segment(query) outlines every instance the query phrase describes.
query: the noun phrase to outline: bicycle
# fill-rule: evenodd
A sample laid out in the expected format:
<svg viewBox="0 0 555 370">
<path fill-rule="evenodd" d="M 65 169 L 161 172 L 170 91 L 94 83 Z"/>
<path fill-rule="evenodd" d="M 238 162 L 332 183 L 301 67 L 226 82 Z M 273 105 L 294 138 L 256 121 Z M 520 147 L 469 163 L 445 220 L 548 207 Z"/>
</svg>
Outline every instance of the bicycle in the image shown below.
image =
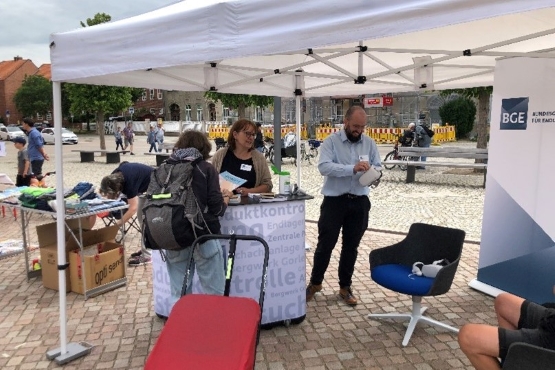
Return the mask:
<svg viewBox="0 0 555 370">
<path fill-rule="evenodd" d="M 394 145 L 394 150 L 388 153 L 387 153 L 384 159 L 384 162 L 388 161 L 389 160 L 408 160 L 406 159 L 408 158 L 399 156 L 398 151 L 399 153 L 398 147 Z M 386 164 L 384 163 L 384 167 L 389 170 L 391 170 L 396 167 L 394 166 L 399 166 L 400 169 L 404 171 L 408 168 L 406 164 Z"/>
<path fill-rule="evenodd" d="M 52 172 L 47 172 L 41 175 L 31 175 L 30 186 L 33 187 L 47 188 L 49 187 L 46 182 L 46 178 L 57 173 L 54 171 L 50 171 Z"/>
</svg>

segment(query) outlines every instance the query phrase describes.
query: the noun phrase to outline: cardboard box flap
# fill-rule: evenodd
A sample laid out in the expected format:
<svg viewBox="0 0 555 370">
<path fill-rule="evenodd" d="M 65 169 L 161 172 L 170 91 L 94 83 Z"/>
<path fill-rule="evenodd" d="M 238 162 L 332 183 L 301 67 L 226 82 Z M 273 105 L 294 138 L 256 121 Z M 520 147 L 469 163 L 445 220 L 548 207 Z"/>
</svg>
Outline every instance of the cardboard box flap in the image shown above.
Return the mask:
<svg viewBox="0 0 555 370">
<path fill-rule="evenodd" d="M 83 248 L 100 242 L 110 241 L 114 240 L 116 236 L 120 226 L 114 225 L 115 226 L 106 227 L 99 229 L 88 231 L 85 233 L 83 233 Z M 75 239 L 76 238 L 71 237 L 66 240 L 67 246 L 67 250 L 71 250 L 79 248 L 79 245 Z M 80 237 L 77 233 L 75 237 Z"/>
<path fill-rule="evenodd" d="M 57 240 L 57 222 L 49 223 L 37 226 L 36 229 L 39 245 L 40 246 L 45 246 L 49 245 L 56 244 Z M 67 228 L 68 227 L 73 230 L 78 232 L 79 228 L 79 220 L 81 220 L 81 227 L 83 231 L 88 230 L 88 222 L 83 218 L 79 219 L 71 219 L 65 220 L 67 226 L 64 225 L 64 228 L 66 237 L 66 241 L 68 240 L 69 232 Z"/>
</svg>

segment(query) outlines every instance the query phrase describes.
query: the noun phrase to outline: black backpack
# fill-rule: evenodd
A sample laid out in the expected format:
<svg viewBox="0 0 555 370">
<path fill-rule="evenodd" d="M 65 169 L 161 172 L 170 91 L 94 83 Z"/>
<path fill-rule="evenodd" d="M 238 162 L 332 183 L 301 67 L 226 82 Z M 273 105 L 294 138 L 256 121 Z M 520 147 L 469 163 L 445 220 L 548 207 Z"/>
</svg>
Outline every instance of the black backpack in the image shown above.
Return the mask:
<svg viewBox="0 0 555 370">
<path fill-rule="evenodd" d="M 422 126 L 422 127 L 425 131 L 427 135 L 431 138 L 434 136 L 435 132 L 429 128 L 427 127 L 429 126 L 423 125 Z"/>
<path fill-rule="evenodd" d="M 191 246 L 197 237 L 211 233 L 205 221 L 197 200 L 192 188 L 193 172 L 200 158 L 195 161 L 177 161 L 169 159 L 164 162 L 156 169 L 152 173 L 143 208 L 143 238 L 145 247 L 151 249 L 181 250 Z"/>
</svg>

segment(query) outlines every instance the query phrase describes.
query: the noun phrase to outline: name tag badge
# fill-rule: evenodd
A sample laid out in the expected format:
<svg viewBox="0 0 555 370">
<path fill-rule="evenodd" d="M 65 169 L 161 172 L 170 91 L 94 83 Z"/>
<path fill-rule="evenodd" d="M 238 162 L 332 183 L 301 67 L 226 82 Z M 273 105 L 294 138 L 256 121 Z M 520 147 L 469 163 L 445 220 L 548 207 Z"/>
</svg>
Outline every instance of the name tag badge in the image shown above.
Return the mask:
<svg viewBox="0 0 555 370">
<path fill-rule="evenodd" d="M 240 170 L 250 172 L 252 169 L 252 165 L 242 164 L 241 163 Z"/>
<path fill-rule="evenodd" d="M 369 156 L 367 155 L 360 155 L 359 157 L 359 161 L 362 161 L 369 162 Z"/>
</svg>

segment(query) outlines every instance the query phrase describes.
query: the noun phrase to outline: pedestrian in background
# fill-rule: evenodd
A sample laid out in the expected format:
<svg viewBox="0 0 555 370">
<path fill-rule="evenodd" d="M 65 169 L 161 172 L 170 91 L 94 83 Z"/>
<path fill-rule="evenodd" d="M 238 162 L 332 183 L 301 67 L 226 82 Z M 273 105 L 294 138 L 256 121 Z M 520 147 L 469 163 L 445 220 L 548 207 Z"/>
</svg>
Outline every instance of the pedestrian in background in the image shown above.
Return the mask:
<svg viewBox="0 0 555 370">
<path fill-rule="evenodd" d="M 17 159 L 18 166 L 16 178 L 16 187 L 25 186 L 29 186 L 32 174 L 30 162 L 27 150 L 25 147 L 26 145 L 26 139 L 23 137 L 15 137 L 13 140 L 15 148 L 18 150 L 18 154 Z"/>
<path fill-rule="evenodd" d="M 23 129 L 27 132 L 28 138 L 28 145 L 27 150 L 31 166 L 32 173 L 36 176 L 42 175 L 42 167 L 45 160 L 49 161 L 49 157 L 44 148 L 44 141 L 42 137 L 40 132 L 34 127 L 34 121 L 29 118 L 24 118 L 23 123 Z"/>
<path fill-rule="evenodd" d="M 261 128 L 261 123 L 256 123 L 256 129 L 257 129 L 255 138 L 254 142 L 254 146 L 256 149 L 257 150 L 262 153 L 264 152 L 264 143 L 263 136 Z"/>
<path fill-rule="evenodd" d="M 119 146 L 122 150 L 124 150 L 122 136 L 121 128 L 120 127 L 116 127 L 114 131 L 114 135 L 116 146 L 116 152 L 118 149 Z"/>
<path fill-rule="evenodd" d="M 423 126 L 423 124 L 419 125 L 417 125 L 415 129 L 415 134 L 417 142 L 417 146 L 420 147 L 426 147 L 424 148 L 430 147 L 431 142 L 431 138 L 428 134 L 426 129 Z M 427 156 L 423 156 L 419 158 L 421 162 L 426 162 Z M 424 170 L 426 166 L 417 166 L 416 169 L 420 169 Z"/>
<path fill-rule="evenodd" d="M 162 126 L 162 123 L 159 122 L 157 125 L 157 128 L 155 132 L 155 141 L 157 144 L 158 148 L 158 152 L 162 152 L 162 150 L 164 138 L 165 131 Z"/>
<path fill-rule="evenodd" d="M 150 147 L 148 152 L 151 153 L 154 148 L 154 150 L 155 154 L 157 151 L 156 142 L 157 144 L 156 133 L 155 128 L 152 126 L 150 126 L 150 130 L 147 135 L 147 143 L 150 144 Z"/>
<path fill-rule="evenodd" d="M 359 181 L 360 177 L 372 167 L 379 171 L 382 170 L 379 152 L 375 141 L 364 134 L 367 121 L 366 113 L 361 106 L 352 106 L 346 113 L 344 120 L 344 128 L 340 131 L 332 134 L 325 139 L 321 146 L 318 168 L 324 179 L 322 191 L 324 198 L 320 208 L 320 217 L 318 223 L 318 241 L 314 256 L 310 281 L 306 289 L 306 302 L 312 300 L 315 294 L 322 290 L 322 283 L 341 230 L 342 230 L 342 248 L 338 266 L 339 284 L 339 297 L 348 305 L 353 306 L 357 304 L 357 299 L 351 290 L 352 278 L 360 241 L 368 225 L 369 213 L 371 206 L 369 198 L 369 187 L 362 185 Z"/>
<path fill-rule="evenodd" d="M 128 146 L 130 149 L 130 155 L 134 155 L 133 151 L 134 133 L 132 126 L 134 124 L 130 121 L 127 126 L 123 129 L 123 133 L 125 146 L 124 150 L 127 150 Z"/>
</svg>

